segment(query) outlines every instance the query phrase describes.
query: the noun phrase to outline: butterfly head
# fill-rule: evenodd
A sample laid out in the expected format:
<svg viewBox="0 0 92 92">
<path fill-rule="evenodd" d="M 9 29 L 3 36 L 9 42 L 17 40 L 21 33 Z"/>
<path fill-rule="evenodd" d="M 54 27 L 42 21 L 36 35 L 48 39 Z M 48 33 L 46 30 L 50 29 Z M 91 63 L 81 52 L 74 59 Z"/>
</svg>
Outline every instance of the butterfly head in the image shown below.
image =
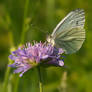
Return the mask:
<svg viewBox="0 0 92 92">
<path fill-rule="evenodd" d="M 47 42 L 52 44 L 54 46 L 55 43 L 53 37 L 52 36 L 48 36 L 47 38 Z"/>
</svg>

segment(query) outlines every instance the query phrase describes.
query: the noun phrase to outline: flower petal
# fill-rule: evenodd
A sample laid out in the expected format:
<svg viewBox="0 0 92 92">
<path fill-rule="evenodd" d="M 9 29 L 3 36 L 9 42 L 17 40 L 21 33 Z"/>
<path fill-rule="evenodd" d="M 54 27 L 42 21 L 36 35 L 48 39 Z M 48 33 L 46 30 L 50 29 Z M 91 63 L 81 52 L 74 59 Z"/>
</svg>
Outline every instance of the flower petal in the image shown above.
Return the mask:
<svg viewBox="0 0 92 92">
<path fill-rule="evenodd" d="M 64 66 L 64 62 L 61 60 L 59 60 L 59 64 L 60 66 Z"/>
</svg>

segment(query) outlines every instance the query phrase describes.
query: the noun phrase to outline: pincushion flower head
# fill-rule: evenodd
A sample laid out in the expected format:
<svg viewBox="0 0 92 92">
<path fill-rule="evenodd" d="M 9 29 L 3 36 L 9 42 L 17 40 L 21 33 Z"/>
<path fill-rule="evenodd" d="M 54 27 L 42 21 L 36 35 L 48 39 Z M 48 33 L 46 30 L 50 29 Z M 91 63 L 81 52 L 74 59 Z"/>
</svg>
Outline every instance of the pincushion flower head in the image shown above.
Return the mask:
<svg viewBox="0 0 92 92">
<path fill-rule="evenodd" d="M 12 53 L 9 57 L 11 58 L 9 59 L 16 61 L 11 65 L 8 66 L 14 67 L 18 68 L 13 72 L 17 73 L 21 72 L 20 76 L 22 76 L 24 72 L 25 72 L 30 69 L 42 63 L 46 65 L 49 64 L 47 65 L 63 66 L 64 64 L 64 63 L 60 58 L 60 54 L 64 53 L 66 54 L 70 54 L 74 53 L 80 49 L 85 39 L 85 31 L 84 27 L 85 19 L 85 14 L 83 9 L 76 9 L 76 10 L 71 12 L 61 21 L 60 22 L 53 31 L 51 35 L 47 38 L 47 43 L 36 43 L 33 45 L 29 44 L 29 43 L 25 46 L 23 47 L 25 48 L 20 48 L 17 50 L 13 52 Z M 47 62 L 43 62 L 45 61 L 47 60 Z"/>
<path fill-rule="evenodd" d="M 64 64 L 63 60 L 61 59 L 60 58 L 60 54 L 64 53 L 62 52 L 64 51 L 60 48 L 58 48 L 60 49 L 56 48 L 50 44 L 49 43 L 45 43 L 39 42 L 41 43 L 34 43 L 34 45 L 33 45 L 29 43 L 28 43 L 24 46 L 23 47 L 19 47 L 18 50 L 12 52 L 12 54 L 8 57 L 12 60 L 14 60 L 14 63 L 8 66 L 16 68 L 14 71 L 14 73 L 21 73 L 20 76 L 21 77 L 24 73 L 25 72 L 34 67 L 41 64 L 44 65 L 50 65 L 59 66 L 63 66 Z"/>
</svg>

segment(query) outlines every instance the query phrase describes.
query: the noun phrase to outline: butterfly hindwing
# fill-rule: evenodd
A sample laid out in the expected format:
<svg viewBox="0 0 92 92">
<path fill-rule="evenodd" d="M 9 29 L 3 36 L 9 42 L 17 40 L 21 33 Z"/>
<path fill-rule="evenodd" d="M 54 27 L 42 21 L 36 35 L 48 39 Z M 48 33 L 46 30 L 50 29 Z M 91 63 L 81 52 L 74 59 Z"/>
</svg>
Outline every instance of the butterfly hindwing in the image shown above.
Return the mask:
<svg viewBox="0 0 92 92">
<path fill-rule="evenodd" d="M 73 30 L 67 33 L 63 36 L 58 36 L 55 40 L 55 45 L 60 48 L 60 47 L 64 50 L 66 54 L 70 54 L 75 52 L 79 50 L 81 47 L 85 39 L 85 29 L 79 28 L 74 28 L 70 30 Z"/>
</svg>

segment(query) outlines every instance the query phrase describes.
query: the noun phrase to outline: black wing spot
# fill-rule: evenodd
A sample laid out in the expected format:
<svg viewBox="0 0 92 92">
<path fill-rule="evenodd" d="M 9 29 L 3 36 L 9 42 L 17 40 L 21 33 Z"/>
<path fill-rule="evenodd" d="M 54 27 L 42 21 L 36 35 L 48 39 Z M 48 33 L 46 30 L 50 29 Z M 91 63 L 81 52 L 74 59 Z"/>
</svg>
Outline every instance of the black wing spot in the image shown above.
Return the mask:
<svg viewBox="0 0 92 92">
<path fill-rule="evenodd" d="M 76 25 L 78 25 L 78 21 L 76 21 Z"/>
</svg>

